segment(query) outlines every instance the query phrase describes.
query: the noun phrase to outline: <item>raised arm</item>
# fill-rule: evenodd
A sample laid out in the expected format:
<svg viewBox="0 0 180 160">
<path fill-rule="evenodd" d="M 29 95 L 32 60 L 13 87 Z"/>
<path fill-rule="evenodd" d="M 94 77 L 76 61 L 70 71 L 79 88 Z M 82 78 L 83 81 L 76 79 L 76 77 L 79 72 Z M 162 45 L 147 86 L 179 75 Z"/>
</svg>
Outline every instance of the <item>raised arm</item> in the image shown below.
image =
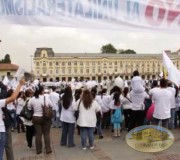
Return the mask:
<svg viewBox="0 0 180 160">
<path fill-rule="evenodd" d="M 5 103 L 6 105 L 14 101 L 17 97 L 20 91 L 21 87 L 25 84 L 25 80 L 23 79 L 22 78 L 19 82 L 19 84 L 16 89 L 14 93 L 13 92 L 12 96 L 8 97 L 5 101 Z"/>
</svg>

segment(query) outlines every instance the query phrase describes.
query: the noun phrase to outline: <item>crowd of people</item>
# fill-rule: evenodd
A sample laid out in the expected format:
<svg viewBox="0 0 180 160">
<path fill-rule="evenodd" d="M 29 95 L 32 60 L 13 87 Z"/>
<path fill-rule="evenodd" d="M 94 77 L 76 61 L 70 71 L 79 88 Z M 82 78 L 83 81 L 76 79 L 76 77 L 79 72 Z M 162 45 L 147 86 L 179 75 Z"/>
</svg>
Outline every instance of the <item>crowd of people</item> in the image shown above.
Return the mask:
<svg viewBox="0 0 180 160">
<path fill-rule="evenodd" d="M 122 130 L 129 131 L 138 126 L 151 124 L 154 125 L 160 125 L 166 128 L 173 129 L 180 126 L 180 97 L 179 86 L 176 86 L 166 79 L 153 80 L 147 84 L 140 76 L 138 71 L 134 71 L 131 83 L 125 85 L 113 84 L 110 90 L 108 90 L 107 85 L 96 84 L 88 86 L 89 85 L 77 85 L 77 87 L 68 83 L 62 87 L 52 86 L 47 88 L 43 84 L 39 82 L 31 88 L 30 85 L 25 84 L 24 80 L 21 80 L 15 91 L 10 88 L 7 92 L 6 96 L 0 102 L 0 122 L 0 160 L 3 160 L 3 151 L 6 150 L 6 156 L 8 160 L 13 160 L 12 136 L 11 133 L 17 130 L 18 133 L 22 132 L 26 132 L 27 147 L 36 149 L 36 154 L 41 154 L 43 145 L 42 138 L 44 136 L 44 141 L 46 154 L 52 153 L 50 134 L 51 128 L 59 128 L 62 130 L 59 144 L 62 146 L 75 147 L 74 136 L 76 127 L 81 138 L 81 145 L 83 150 L 94 149 L 94 135 L 96 132 L 101 140 L 104 136 L 103 131 L 108 129 L 112 132 L 112 136 L 116 138 L 121 137 Z M 53 115 L 52 119 L 44 119 L 42 106 L 45 105 L 52 108 Z M 28 119 L 21 117 L 21 111 L 25 105 L 29 108 L 28 109 L 33 111 L 33 115 L 32 119 Z M 35 146 L 33 146 L 33 138 L 35 135 Z M 8 116 L 11 118 L 7 121 Z M 88 139 L 89 144 L 86 143 Z M 4 122 L 3 119 L 7 119 Z"/>
</svg>

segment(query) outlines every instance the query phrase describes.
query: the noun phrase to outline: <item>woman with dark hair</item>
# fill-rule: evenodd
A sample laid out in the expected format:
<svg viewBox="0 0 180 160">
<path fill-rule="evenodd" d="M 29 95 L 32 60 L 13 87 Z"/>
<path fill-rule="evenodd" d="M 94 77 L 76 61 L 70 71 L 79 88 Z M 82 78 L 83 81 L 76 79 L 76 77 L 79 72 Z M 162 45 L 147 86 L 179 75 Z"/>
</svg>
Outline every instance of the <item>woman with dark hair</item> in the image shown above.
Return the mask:
<svg viewBox="0 0 180 160">
<path fill-rule="evenodd" d="M 68 143 L 68 147 L 73 147 L 75 146 L 74 141 L 74 135 L 75 121 L 76 121 L 75 119 L 73 107 L 75 105 L 75 101 L 74 103 L 72 93 L 71 86 L 70 88 L 69 86 L 65 88 L 64 93 L 62 97 L 62 108 L 61 112 L 60 119 L 62 123 L 62 129 L 61 142 L 61 146 L 66 146 Z"/>
<path fill-rule="evenodd" d="M 34 124 L 33 126 L 32 120 L 27 120 L 29 119 L 24 118 L 24 124 L 26 127 L 26 140 L 28 145 L 28 149 L 29 147 L 30 149 L 34 147 L 32 145 L 33 137 L 35 133 Z M 33 91 L 31 89 L 27 89 L 25 92 L 26 100 L 25 105 L 27 102 L 27 105 L 30 99 L 33 95 Z"/>
<path fill-rule="evenodd" d="M 33 122 L 35 129 L 36 133 L 35 134 L 36 152 L 37 154 L 41 154 L 42 152 L 42 135 L 44 136 L 44 140 L 46 152 L 46 154 L 52 153 L 51 147 L 50 144 L 50 134 L 51 120 L 44 119 L 43 116 L 43 111 L 42 107 L 45 103 L 47 107 L 52 107 L 52 106 L 51 102 L 49 98 L 44 96 L 44 88 L 40 85 L 39 84 L 36 88 L 35 93 L 34 91 L 34 96 L 30 99 L 28 103 L 28 107 L 29 109 L 33 109 L 34 113 L 33 114 Z"/>
<path fill-rule="evenodd" d="M 100 105 L 94 100 L 92 95 L 90 91 L 86 89 L 85 89 L 82 94 L 82 96 L 80 100 L 78 100 L 76 105 L 74 109 L 77 110 L 79 110 L 79 116 L 77 122 L 77 123 L 81 128 L 80 127 L 81 133 L 81 139 L 82 149 L 85 150 L 87 149 L 86 143 L 87 137 L 88 136 L 89 141 L 90 149 L 94 149 L 94 136 L 93 132 L 97 122 L 96 113 L 100 111 L 101 109 Z"/>
</svg>

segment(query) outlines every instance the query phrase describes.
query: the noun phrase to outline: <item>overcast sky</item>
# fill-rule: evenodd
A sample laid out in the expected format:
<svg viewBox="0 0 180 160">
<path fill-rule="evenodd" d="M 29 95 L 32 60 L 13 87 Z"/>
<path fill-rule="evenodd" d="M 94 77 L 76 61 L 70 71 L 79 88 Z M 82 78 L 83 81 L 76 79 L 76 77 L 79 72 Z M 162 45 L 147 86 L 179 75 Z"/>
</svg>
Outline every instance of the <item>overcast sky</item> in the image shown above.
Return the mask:
<svg viewBox="0 0 180 160">
<path fill-rule="evenodd" d="M 138 54 L 142 53 L 146 53 L 150 54 L 155 53 L 162 53 L 163 50 L 167 50 L 176 51 L 180 48 L 180 37 L 176 34 L 152 32 L 135 32 L 123 30 L 123 31 L 102 30 L 65 28 L 47 27 L 34 27 L 14 25 L 0 25 L 0 40 L 3 40 L 0 44 L 0 59 L 4 58 L 4 55 L 8 53 L 11 57 L 12 63 L 16 64 L 29 71 L 31 67 L 31 60 L 30 55 L 34 55 L 36 48 L 43 47 L 49 47 L 53 48 L 54 52 L 57 53 L 99 53 L 101 46 L 110 43 L 114 45 L 117 49 L 131 49 L 135 50 Z"/>
</svg>

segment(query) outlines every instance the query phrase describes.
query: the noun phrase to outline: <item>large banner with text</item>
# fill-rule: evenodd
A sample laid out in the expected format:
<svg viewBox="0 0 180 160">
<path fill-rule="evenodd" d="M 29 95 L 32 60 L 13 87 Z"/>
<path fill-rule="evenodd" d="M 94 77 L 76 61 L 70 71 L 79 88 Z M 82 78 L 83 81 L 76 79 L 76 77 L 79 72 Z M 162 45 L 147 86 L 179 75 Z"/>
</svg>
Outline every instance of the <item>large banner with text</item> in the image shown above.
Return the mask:
<svg viewBox="0 0 180 160">
<path fill-rule="evenodd" d="M 113 29 L 128 29 L 152 30 L 175 32 L 180 32 L 180 0 L 0 0 L 0 23 L 3 24 L 4 23 L 28 25 L 43 26 L 69 27 L 82 28 L 90 28 Z"/>
</svg>

